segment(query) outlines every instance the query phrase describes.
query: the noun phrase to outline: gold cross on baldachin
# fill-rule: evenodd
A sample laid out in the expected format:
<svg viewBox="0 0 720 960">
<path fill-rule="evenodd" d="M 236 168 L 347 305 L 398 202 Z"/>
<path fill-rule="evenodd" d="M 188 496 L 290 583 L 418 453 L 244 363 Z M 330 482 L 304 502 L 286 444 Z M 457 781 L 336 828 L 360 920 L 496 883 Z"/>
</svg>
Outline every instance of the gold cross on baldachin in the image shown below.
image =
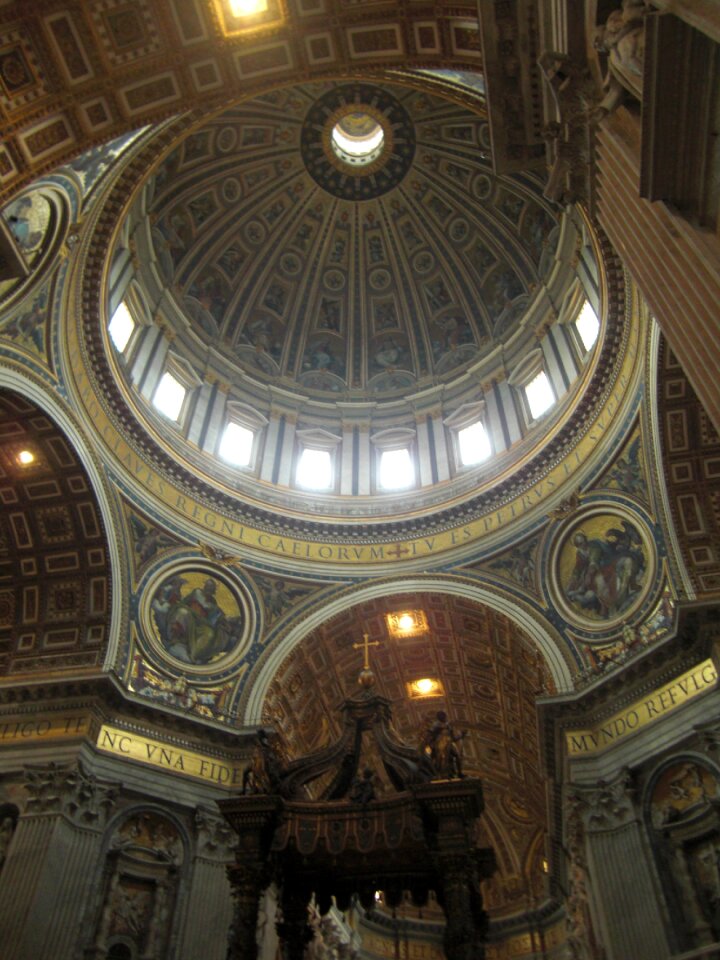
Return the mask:
<svg viewBox="0 0 720 960">
<path fill-rule="evenodd" d="M 363 636 L 363 643 L 353 643 L 353 648 L 356 649 L 364 648 L 364 669 L 367 670 L 370 668 L 369 655 L 369 647 L 374 646 L 379 646 L 381 641 L 369 641 L 369 636 L 366 632 Z"/>
</svg>

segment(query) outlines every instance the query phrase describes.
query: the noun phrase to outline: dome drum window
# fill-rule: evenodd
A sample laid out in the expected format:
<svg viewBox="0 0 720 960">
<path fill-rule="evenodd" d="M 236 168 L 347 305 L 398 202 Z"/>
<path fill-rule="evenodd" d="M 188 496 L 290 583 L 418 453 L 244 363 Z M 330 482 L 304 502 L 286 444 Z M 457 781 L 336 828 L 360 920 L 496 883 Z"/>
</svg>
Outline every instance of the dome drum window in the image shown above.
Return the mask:
<svg viewBox="0 0 720 960">
<path fill-rule="evenodd" d="M 170 420 L 179 421 L 187 390 L 170 371 L 166 371 L 161 377 L 153 396 L 153 406 Z"/>
<path fill-rule="evenodd" d="M 137 325 L 125 301 L 123 299 L 113 314 L 108 327 L 108 331 L 115 347 L 121 355 L 124 353 L 136 329 Z"/>
<path fill-rule="evenodd" d="M 391 429 L 378 432 L 371 438 L 376 452 L 375 462 L 376 488 L 382 492 L 392 492 L 410 489 L 416 485 L 418 472 L 415 448 L 416 435 L 415 431 L 405 428 Z"/>
<path fill-rule="evenodd" d="M 586 353 L 592 349 L 597 341 L 599 333 L 600 325 L 598 317 L 589 301 L 585 300 L 574 322 L 574 324 L 583 346 Z"/>
<path fill-rule="evenodd" d="M 458 470 L 476 466 L 486 461 L 492 456 L 493 448 L 489 432 L 486 426 L 485 419 L 486 405 L 484 400 L 476 403 L 464 405 L 443 421 L 451 431 L 453 444 L 454 460 Z"/>
<path fill-rule="evenodd" d="M 295 477 L 295 482 L 298 487 L 310 491 L 330 491 L 335 489 L 337 473 L 336 458 L 336 450 L 341 442 L 341 437 L 322 430 L 299 430 L 296 434 L 298 449 Z"/>
<path fill-rule="evenodd" d="M 249 466 L 251 462 L 255 436 L 253 431 L 235 421 L 229 421 L 223 432 L 218 450 L 219 457 L 231 466 L 245 467 Z"/>
<path fill-rule="evenodd" d="M 171 353 L 167 353 L 163 370 L 152 393 L 152 404 L 154 408 L 170 421 L 182 426 L 187 414 L 192 393 L 201 383 L 192 369 L 187 362 Z"/>
<path fill-rule="evenodd" d="M 248 405 L 230 401 L 223 412 L 215 411 L 215 416 L 211 418 L 208 432 L 217 439 L 217 456 L 231 467 L 254 469 L 258 461 L 262 431 L 268 425 L 268 420 Z"/>
<path fill-rule="evenodd" d="M 549 377 L 544 354 L 540 347 L 533 351 L 517 366 L 508 379 L 509 384 L 517 391 L 528 427 L 549 411 L 556 401 L 556 393 Z"/>
</svg>

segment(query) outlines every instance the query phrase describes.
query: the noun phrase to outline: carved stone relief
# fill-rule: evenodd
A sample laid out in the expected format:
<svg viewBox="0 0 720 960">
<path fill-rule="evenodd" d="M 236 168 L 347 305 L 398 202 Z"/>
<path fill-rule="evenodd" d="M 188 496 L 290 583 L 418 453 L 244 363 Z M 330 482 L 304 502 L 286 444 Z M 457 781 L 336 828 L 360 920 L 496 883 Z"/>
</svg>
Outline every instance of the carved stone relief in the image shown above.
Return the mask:
<svg viewBox="0 0 720 960">
<path fill-rule="evenodd" d="M 672 915 L 677 918 L 671 931 L 677 949 L 686 950 L 714 944 L 720 939 L 720 795 L 716 773 L 703 763 L 691 758 L 679 758 L 666 766 L 655 780 L 646 810 L 646 817 L 666 898 Z"/>
<path fill-rule="evenodd" d="M 86 959 L 114 956 L 136 956 L 156 960 L 170 955 L 170 942 L 177 899 L 181 867 L 185 854 L 183 841 L 177 826 L 168 818 L 154 811 L 140 811 L 132 814 L 116 826 L 110 839 L 102 882 L 102 899 L 97 909 L 93 945 L 85 953 Z"/>
</svg>

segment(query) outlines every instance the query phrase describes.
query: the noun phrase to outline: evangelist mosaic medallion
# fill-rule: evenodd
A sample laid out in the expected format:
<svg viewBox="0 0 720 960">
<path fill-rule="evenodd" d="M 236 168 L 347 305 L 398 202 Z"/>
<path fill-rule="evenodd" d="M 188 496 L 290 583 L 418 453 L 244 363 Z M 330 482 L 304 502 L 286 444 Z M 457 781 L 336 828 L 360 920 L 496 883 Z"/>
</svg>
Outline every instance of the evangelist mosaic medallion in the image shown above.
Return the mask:
<svg viewBox="0 0 720 960">
<path fill-rule="evenodd" d="M 655 552 L 648 532 L 638 519 L 614 510 L 597 509 L 585 513 L 561 538 L 555 551 L 554 570 L 554 591 L 556 602 L 571 623 L 603 629 L 628 619 L 645 598 L 653 579 L 655 564 Z"/>
<path fill-rule="evenodd" d="M 146 634 L 155 652 L 164 660 L 193 672 L 208 673 L 236 662 L 246 650 L 250 636 L 250 609 L 240 585 L 232 581 L 228 575 L 199 565 L 176 567 L 153 580 L 147 587 L 143 600 L 143 621 Z"/>
</svg>

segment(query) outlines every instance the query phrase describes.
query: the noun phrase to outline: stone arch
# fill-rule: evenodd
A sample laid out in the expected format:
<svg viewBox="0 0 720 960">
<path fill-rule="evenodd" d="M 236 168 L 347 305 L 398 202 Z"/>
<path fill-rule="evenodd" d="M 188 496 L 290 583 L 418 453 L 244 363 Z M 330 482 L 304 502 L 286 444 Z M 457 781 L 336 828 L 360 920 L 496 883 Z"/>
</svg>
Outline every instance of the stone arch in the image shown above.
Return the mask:
<svg viewBox="0 0 720 960">
<path fill-rule="evenodd" d="M 327 600 L 300 621 L 259 661 L 254 678 L 249 683 L 249 691 L 244 711 L 244 723 L 252 726 L 261 723 L 262 706 L 273 676 L 284 659 L 314 629 L 348 607 L 376 597 L 385 597 L 414 590 L 466 598 L 505 614 L 527 633 L 540 650 L 558 691 L 563 692 L 572 689 L 571 657 L 563 647 L 560 636 L 547 622 L 543 622 L 529 606 L 503 592 L 480 583 L 456 577 L 431 576 L 373 582 L 344 592 L 334 599 Z"/>
<path fill-rule="evenodd" d="M 94 501 L 102 528 L 98 543 L 102 542 L 106 555 L 104 561 L 98 568 L 98 577 L 102 572 L 106 579 L 106 607 L 104 617 L 105 628 L 100 648 L 104 653 L 92 666 L 107 669 L 114 663 L 124 612 L 125 581 L 124 566 L 121 562 L 120 545 L 112 533 L 117 527 L 114 515 L 114 509 L 102 471 L 77 421 L 64 407 L 39 381 L 9 366 L 0 366 L 0 396 L 5 392 L 16 395 L 27 403 L 36 406 L 39 414 L 46 414 L 51 421 L 58 436 L 63 438 L 78 461 L 82 472 L 89 483 L 88 495 Z"/>
</svg>

